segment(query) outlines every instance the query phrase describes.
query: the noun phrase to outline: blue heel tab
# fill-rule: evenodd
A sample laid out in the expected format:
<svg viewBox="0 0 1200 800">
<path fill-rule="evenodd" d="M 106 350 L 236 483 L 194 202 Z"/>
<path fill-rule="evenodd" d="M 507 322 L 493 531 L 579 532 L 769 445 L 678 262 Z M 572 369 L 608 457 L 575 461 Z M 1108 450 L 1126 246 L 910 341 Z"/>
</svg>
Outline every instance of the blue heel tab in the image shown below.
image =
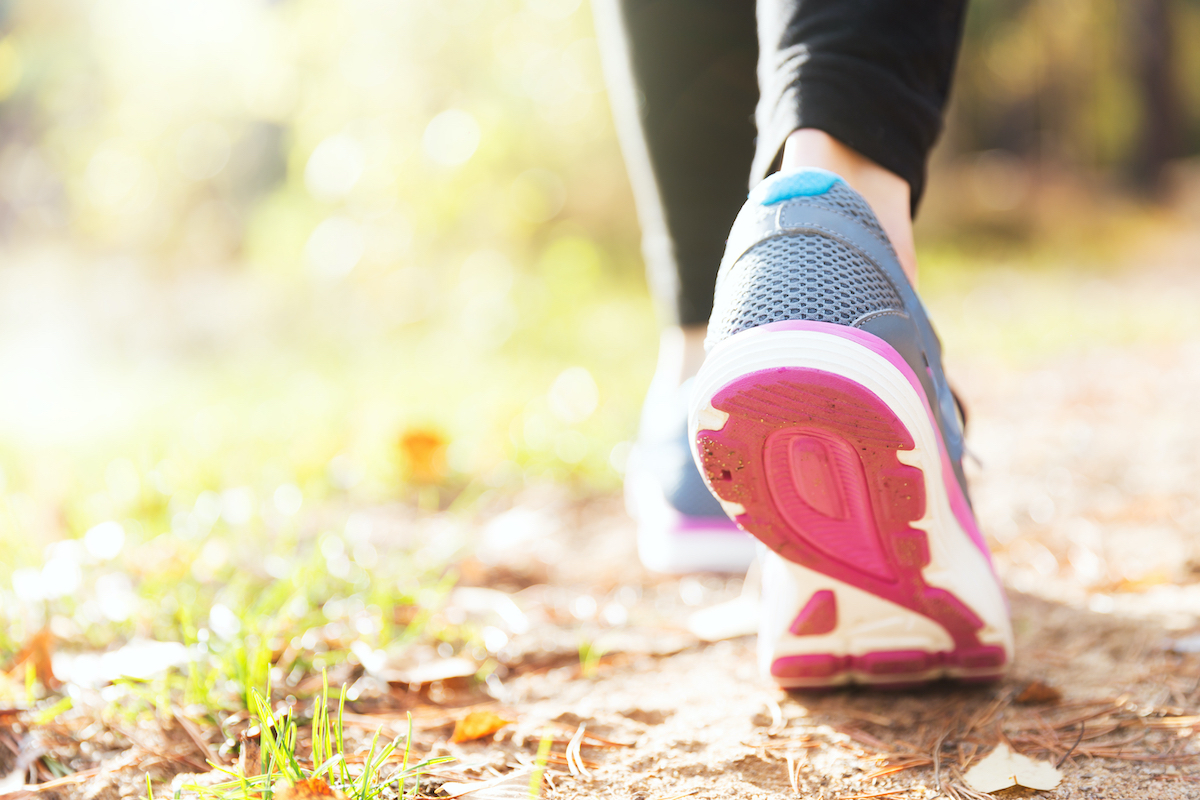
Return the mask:
<svg viewBox="0 0 1200 800">
<path fill-rule="evenodd" d="M 773 174 L 755 186 L 748 196 L 750 200 L 760 205 L 770 205 L 798 197 L 809 197 L 823 194 L 830 190 L 834 185 L 842 180 L 836 173 L 818 168 L 807 168 L 793 172 Z"/>
</svg>

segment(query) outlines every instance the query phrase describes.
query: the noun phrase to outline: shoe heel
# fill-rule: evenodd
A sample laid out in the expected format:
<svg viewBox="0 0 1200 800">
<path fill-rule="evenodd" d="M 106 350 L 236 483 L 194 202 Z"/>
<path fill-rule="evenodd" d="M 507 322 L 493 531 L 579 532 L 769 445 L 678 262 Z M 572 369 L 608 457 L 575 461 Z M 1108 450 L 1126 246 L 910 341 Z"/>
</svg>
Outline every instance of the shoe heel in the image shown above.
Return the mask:
<svg viewBox="0 0 1200 800">
<path fill-rule="evenodd" d="M 788 589 L 764 590 L 765 617 L 760 640 L 762 665 L 784 686 L 829 686 L 849 682 L 883 684 L 921 682 L 945 676 L 969 679 L 999 676 L 1012 650 L 1005 599 L 955 477 L 944 466 L 949 462 L 921 388 L 905 363 L 886 342 L 862 331 L 830 323 L 788 322 L 759 327 L 734 335 L 713 349 L 698 379 L 692 413 L 692 442 L 701 472 L 730 515 L 780 557 L 775 584 Z"/>
<path fill-rule="evenodd" d="M 1002 677 L 1009 656 L 1001 645 L 958 646 L 946 628 L 933 619 L 844 582 L 789 561 L 772 552 L 763 559 L 764 602 L 759 637 L 759 654 L 762 671 L 783 687 L 794 689 L 819 689 L 854 683 L 883 688 L 905 688 L 947 676 L 966 681 L 989 681 Z"/>
</svg>

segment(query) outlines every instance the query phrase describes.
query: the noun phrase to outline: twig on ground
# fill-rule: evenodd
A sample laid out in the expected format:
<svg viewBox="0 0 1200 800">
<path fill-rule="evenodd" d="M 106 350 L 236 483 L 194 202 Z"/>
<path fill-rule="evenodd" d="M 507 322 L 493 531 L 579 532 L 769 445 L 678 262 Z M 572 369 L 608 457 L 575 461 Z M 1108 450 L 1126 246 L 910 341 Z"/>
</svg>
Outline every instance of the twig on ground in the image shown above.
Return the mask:
<svg viewBox="0 0 1200 800">
<path fill-rule="evenodd" d="M 634 747 L 633 743 L 615 741 L 601 737 L 590 732 L 585 732 L 581 745 L 596 746 L 621 747 Z M 561 723 L 557 723 L 567 730 L 571 730 L 571 726 Z M 567 740 L 555 740 L 555 743 L 560 743 Z M 573 730 L 572 735 L 578 732 Z"/>
<path fill-rule="evenodd" d="M 653 800 L 681 800 L 684 798 L 692 796 L 700 792 L 701 788 L 699 787 L 684 793 L 669 796 L 661 798 L 656 798 Z"/>
<path fill-rule="evenodd" d="M 799 783 L 799 775 L 802 764 L 794 755 L 789 753 L 786 757 L 787 770 L 790 784 L 793 790 L 796 794 L 800 794 Z"/>
<path fill-rule="evenodd" d="M 546 756 L 547 763 L 569 767 L 570 763 L 565 755 L 552 752 Z M 599 768 L 600 764 L 595 762 L 580 758 L 578 762 L 590 769 Z"/>
<path fill-rule="evenodd" d="M 1141 718 L 1142 724 L 1149 728 L 1156 729 L 1164 729 L 1169 730 L 1194 727 L 1200 726 L 1200 716 L 1195 715 L 1187 716 L 1178 716 L 1157 717 L 1149 718 Z"/>
<path fill-rule="evenodd" d="M 933 750 L 932 757 L 936 788 L 939 794 L 943 792 L 943 786 L 941 778 L 941 752 L 943 743 L 951 731 L 948 727 L 939 737 L 934 746 Z"/>
<path fill-rule="evenodd" d="M 872 780 L 905 771 L 914 768 L 928 766 L 932 763 L 931 759 L 923 758 L 916 758 L 900 764 L 890 763 L 888 765 L 865 776 L 864 780 Z"/>
<path fill-rule="evenodd" d="M 1079 734 L 1074 744 L 1061 757 L 1056 764 L 1056 768 L 1061 768 L 1062 766 L 1080 744 L 1082 742 L 1086 727 L 1086 722 L 1080 724 L 1080 729 Z"/>
<path fill-rule="evenodd" d="M 959 769 L 965 770 L 972 761 L 978 751 L 978 747 L 975 743 L 971 743 L 960 741 L 958 744 L 958 751 L 959 757 L 957 765 Z M 969 747 L 969 752 L 966 751 Z"/>
<path fill-rule="evenodd" d="M 1006 707 L 1010 705 L 1015 695 L 1015 690 L 1007 693 L 1003 696 L 998 698 L 973 718 L 968 724 L 963 733 L 961 738 L 965 738 L 971 734 L 976 728 L 987 724 L 992 721 L 993 717 Z"/>
<path fill-rule="evenodd" d="M 892 728 L 896 727 L 896 720 L 882 715 L 867 711 L 851 708 L 840 709 L 841 713 L 854 719 L 870 722 L 877 725 L 888 728 Z"/>
<path fill-rule="evenodd" d="M 782 738 L 777 738 L 764 742 L 758 742 L 742 740 L 741 744 L 748 747 L 759 748 L 769 751 L 777 751 L 784 747 L 817 748 L 824 746 L 823 742 L 814 741 L 810 735 L 804 734 L 797 736 Z"/>
<path fill-rule="evenodd" d="M 225 763 L 219 755 L 203 737 L 193 722 L 184 715 L 181 709 L 173 708 L 173 716 L 189 739 L 196 745 L 202 755 L 211 763 L 220 765 Z"/>
<path fill-rule="evenodd" d="M 1087 714 L 1063 721 L 1055 723 L 1052 727 L 1057 730 L 1062 730 L 1072 728 L 1079 724 L 1089 721 L 1121 709 L 1127 701 L 1127 698 L 1123 697 L 1111 702 L 1099 710 Z"/>
<path fill-rule="evenodd" d="M 856 728 L 848 726 L 834 728 L 839 732 L 862 744 L 870 746 L 887 753 L 892 752 L 897 744 L 910 749 L 915 755 L 928 756 L 915 745 L 899 740 L 893 743 L 887 743 Z"/>
</svg>

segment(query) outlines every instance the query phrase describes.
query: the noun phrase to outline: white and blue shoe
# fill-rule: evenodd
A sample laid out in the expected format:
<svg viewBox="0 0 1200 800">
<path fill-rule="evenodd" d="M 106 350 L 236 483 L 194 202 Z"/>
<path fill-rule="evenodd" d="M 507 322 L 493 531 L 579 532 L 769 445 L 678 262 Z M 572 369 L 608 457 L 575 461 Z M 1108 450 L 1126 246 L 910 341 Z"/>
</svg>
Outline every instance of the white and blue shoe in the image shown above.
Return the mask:
<svg viewBox="0 0 1200 800">
<path fill-rule="evenodd" d="M 625 478 L 626 507 L 637 523 L 638 551 L 642 565 L 653 571 L 671 574 L 705 572 L 744 573 L 755 558 L 756 541 L 729 519 L 718 500 L 709 491 L 692 458 L 687 427 L 687 414 L 693 380 L 678 387 L 652 383 L 644 404 L 638 438 L 630 455 Z"/>
</svg>

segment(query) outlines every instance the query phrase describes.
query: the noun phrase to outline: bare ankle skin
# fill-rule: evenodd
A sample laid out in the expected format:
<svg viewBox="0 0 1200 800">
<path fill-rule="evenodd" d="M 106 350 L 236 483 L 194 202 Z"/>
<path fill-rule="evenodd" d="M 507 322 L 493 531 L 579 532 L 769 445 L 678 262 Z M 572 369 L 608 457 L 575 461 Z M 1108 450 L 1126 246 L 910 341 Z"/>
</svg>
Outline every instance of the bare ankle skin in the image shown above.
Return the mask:
<svg viewBox="0 0 1200 800">
<path fill-rule="evenodd" d="M 782 156 L 781 171 L 786 172 L 808 167 L 823 168 L 838 174 L 869 203 L 896 251 L 900 264 L 915 287 L 917 282 L 917 266 L 910 208 L 910 186 L 905 180 L 820 130 L 808 128 L 795 131 L 786 140 Z"/>
</svg>

